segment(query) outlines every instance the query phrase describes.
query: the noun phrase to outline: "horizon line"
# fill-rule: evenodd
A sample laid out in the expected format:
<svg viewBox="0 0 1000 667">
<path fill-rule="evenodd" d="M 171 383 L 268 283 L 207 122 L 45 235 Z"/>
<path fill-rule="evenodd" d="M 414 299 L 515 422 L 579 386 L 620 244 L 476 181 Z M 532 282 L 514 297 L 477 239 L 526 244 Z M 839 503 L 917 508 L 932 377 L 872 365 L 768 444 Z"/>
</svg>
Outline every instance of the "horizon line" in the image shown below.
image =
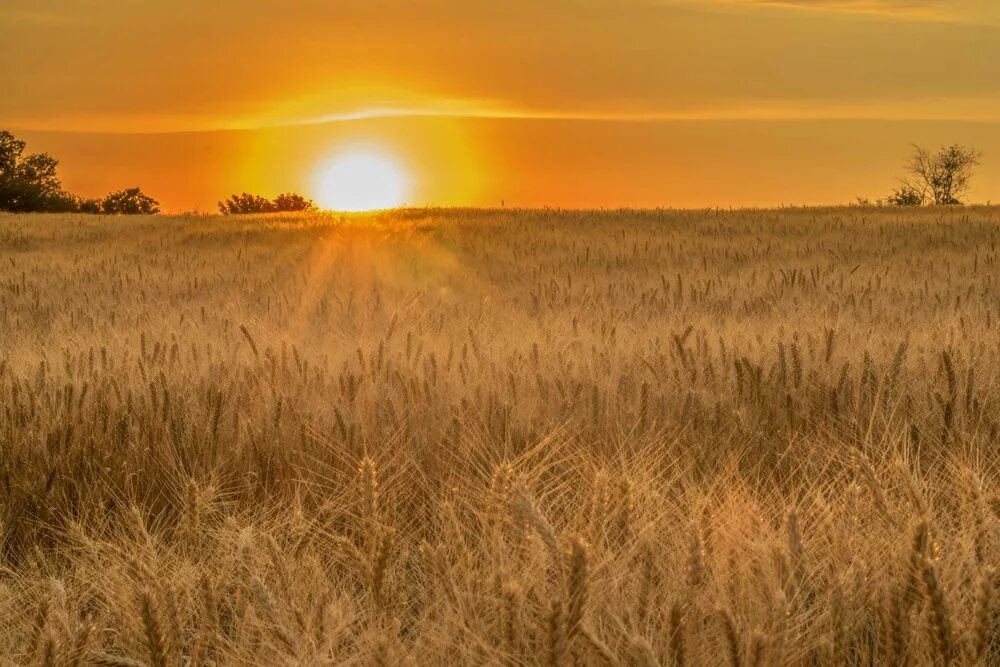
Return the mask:
<svg viewBox="0 0 1000 667">
<path fill-rule="evenodd" d="M 625 212 L 648 213 L 725 212 L 750 212 L 796 210 L 883 209 L 903 211 L 912 211 L 988 209 L 1000 209 L 1000 202 L 988 201 L 953 205 L 935 205 L 903 206 L 853 203 L 804 204 L 786 203 L 767 205 L 740 205 L 670 206 L 625 206 L 583 207 L 550 205 L 522 206 L 434 205 L 418 205 L 360 211 L 345 211 L 326 209 L 307 211 L 228 214 L 200 210 L 163 212 L 147 215 L 126 215 L 74 212 L 16 212 L 0 210 L 0 216 L 65 216 L 106 217 L 127 219 L 137 217 L 162 217 L 171 218 L 194 217 L 237 219 L 261 217 L 285 218 L 302 217 L 366 217 L 399 213 L 432 212 L 440 211 L 486 213 L 612 213 Z"/>
</svg>

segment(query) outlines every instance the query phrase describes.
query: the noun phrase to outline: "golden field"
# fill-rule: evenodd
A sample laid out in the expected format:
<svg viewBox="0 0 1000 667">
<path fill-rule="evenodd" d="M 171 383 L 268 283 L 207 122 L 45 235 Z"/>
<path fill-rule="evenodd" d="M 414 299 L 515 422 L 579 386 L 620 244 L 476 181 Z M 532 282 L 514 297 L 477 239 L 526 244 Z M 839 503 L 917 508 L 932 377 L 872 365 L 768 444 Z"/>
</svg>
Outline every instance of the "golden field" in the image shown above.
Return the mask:
<svg viewBox="0 0 1000 667">
<path fill-rule="evenodd" d="M 12 664 L 190 665 L 245 664 L 695 665 L 1000 664 L 1000 256 L 1000 209 L 840 209 L 695 212 L 409 211 L 353 217 L 187 217 L 0 216 L 0 651 Z"/>
</svg>

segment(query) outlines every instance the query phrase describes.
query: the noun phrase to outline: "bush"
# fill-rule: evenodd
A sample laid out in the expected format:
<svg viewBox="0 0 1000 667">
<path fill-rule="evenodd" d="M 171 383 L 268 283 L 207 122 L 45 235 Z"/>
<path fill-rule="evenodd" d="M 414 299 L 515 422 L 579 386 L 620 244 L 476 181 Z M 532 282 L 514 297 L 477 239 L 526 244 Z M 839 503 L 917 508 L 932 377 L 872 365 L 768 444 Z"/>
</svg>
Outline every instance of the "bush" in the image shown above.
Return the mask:
<svg viewBox="0 0 1000 667">
<path fill-rule="evenodd" d="M 225 215 L 254 214 L 268 213 L 274 211 L 274 204 L 269 200 L 261 196 L 255 195 L 248 193 L 237 194 L 232 195 L 225 201 L 218 204 L 221 213 Z"/>
<path fill-rule="evenodd" d="M 886 200 L 890 205 L 901 206 L 921 206 L 924 202 L 925 198 L 923 192 L 914 187 L 907 185 L 902 185 L 891 193 Z"/>
<path fill-rule="evenodd" d="M 102 200 L 98 199 L 89 199 L 79 198 L 76 202 L 76 210 L 81 213 L 92 214 L 101 214 L 103 210 Z"/>
<path fill-rule="evenodd" d="M 296 193 L 282 193 L 273 202 L 274 210 L 278 212 L 296 212 L 311 211 L 316 209 L 315 204 L 311 201 Z"/>
<path fill-rule="evenodd" d="M 101 213 L 112 215 L 150 215 L 159 213 L 159 203 L 154 199 L 142 193 L 138 187 L 119 191 L 108 195 L 101 203 Z"/>
<path fill-rule="evenodd" d="M 296 193 L 283 193 L 272 201 L 264 197 L 244 192 L 238 195 L 232 195 L 226 200 L 218 204 L 220 212 L 224 215 L 257 214 L 280 212 L 299 212 L 316 210 L 316 206 L 313 202 Z"/>
</svg>

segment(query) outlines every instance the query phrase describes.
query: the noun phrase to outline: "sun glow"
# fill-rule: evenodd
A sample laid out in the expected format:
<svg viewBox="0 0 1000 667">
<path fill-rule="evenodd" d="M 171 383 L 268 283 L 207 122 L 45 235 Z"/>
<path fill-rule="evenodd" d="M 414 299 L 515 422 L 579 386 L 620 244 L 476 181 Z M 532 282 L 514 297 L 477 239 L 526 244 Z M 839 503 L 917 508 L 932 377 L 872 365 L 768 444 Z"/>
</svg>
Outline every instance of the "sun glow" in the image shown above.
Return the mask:
<svg viewBox="0 0 1000 667">
<path fill-rule="evenodd" d="M 333 210 L 350 212 L 367 211 L 398 207 L 405 203 L 408 187 L 408 178 L 403 169 L 389 156 L 376 150 L 363 149 L 347 151 L 336 155 L 317 170 L 315 187 L 317 201 L 322 208 Z"/>
</svg>

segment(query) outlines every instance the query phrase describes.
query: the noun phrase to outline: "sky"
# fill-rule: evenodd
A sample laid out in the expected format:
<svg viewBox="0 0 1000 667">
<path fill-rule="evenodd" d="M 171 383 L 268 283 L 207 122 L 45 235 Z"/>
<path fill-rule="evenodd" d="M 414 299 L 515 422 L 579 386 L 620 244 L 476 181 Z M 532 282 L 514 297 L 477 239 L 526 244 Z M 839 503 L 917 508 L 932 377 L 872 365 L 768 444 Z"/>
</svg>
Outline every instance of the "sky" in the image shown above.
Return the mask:
<svg viewBox="0 0 1000 667">
<path fill-rule="evenodd" d="M 895 186 L 911 145 L 972 144 L 984 153 L 972 195 L 977 201 L 1000 200 L 1000 1 L 984 0 L 414 0 L 214 0 L 0 0 L 0 125 L 58 158 L 65 187 L 90 197 L 120 187 L 140 185 L 171 211 L 208 210 L 232 191 L 250 190 L 269 196 L 291 189 L 317 197 L 316 174 L 323 164 L 344 151 L 375 150 L 392 156 L 410 178 L 405 204 L 593 207 L 830 204 L 883 195 Z"/>
</svg>

